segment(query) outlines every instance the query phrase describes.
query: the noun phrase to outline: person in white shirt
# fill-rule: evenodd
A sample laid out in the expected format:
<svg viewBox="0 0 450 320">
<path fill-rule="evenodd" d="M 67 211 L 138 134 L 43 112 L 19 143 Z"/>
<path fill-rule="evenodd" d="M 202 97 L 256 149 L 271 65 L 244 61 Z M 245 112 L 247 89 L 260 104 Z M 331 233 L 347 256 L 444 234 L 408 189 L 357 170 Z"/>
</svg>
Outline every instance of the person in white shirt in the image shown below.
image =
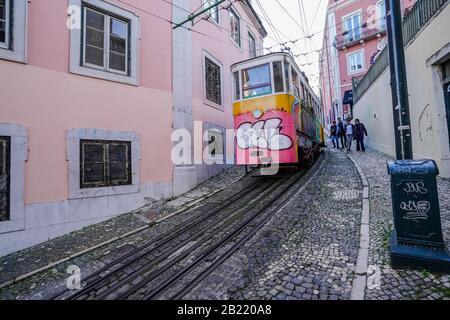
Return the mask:
<svg viewBox="0 0 450 320">
<path fill-rule="evenodd" d="M 347 142 L 347 152 L 351 152 L 352 140 L 353 142 L 354 127 L 352 123 L 352 119 L 348 117 L 345 128 L 346 132 Z"/>
</svg>

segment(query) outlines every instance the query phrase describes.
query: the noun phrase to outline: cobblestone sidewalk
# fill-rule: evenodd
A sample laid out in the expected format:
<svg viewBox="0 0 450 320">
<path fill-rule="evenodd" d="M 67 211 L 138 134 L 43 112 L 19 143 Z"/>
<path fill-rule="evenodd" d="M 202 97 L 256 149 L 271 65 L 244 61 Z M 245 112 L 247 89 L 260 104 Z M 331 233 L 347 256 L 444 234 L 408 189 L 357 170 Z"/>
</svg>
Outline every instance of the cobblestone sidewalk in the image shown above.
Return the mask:
<svg viewBox="0 0 450 320">
<path fill-rule="evenodd" d="M 369 149 L 364 153 L 353 152 L 352 156 L 365 173 L 370 185 L 370 238 L 368 287 L 366 291 L 366 299 L 445 299 L 450 300 L 450 288 L 449 275 L 433 274 L 426 271 L 394 270 L 390 267 L 389 246 L 389 235 L 393 227 L 393 218 L 390 188 L 390 177 L 387 172 L 386 162 L 393 159 L 385 154 Z M 450 180 L 438 178 L 439 195 L 444 235 L 447 245 L 450 243 Z"/>
<path fill-rule="evenodd" d="M 160 201 L 149 205 L 135 213 L 130 213 L 119 216 L 102 223 L 94 225 L 72 233 L 32 247 L 4 257 L 0 257 L 0 285 L 7 283 L 16 278 L 44 267 L 48 265 L 77 254 L 111 239 L 123 236 L 146 226 L 150 223 L 167 215 L 175 212 L 195 201 L 232 183 L 237 180 L 245 174 L 245 170 L 241 167 L 233 167 L 221 173 L 202 184 L 193 190 L 175 199 L 166 201 Z"/>
</svg>

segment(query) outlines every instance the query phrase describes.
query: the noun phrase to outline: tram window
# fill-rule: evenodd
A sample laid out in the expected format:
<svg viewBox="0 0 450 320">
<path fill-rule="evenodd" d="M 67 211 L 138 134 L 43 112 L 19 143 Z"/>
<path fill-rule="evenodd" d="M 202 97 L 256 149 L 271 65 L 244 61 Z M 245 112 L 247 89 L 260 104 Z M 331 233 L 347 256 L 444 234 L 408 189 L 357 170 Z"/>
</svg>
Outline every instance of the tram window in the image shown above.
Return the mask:
<svg viewBox="0 0 450 320">
<path fill-rule="evenodd" d="M 258 96 L 270 94 L 272 93 L 271 83 L 270 64 L 267 64 L 247 69 L 242 71 L 243 91 L 243 97 L 244 99 L 253 97 Z"/>
<path fill-rule="evenodd" d="M 280 61 L 278 61 L 273 63 L 274 82 L 275 88 L 275 92 L 284 92 L 283 82 L 283 78 L 282 65 Z"/>
<path fill-rule="evenodd" d="M 289 74 L 289 64 L 288 62 L 284 62 L 284 72 L 285 82 L 286 92 L 290 92 L 291 91 L 290 87 Z"/>
<path fill-rule="evenodd" d="M 235 72 L 233 73 L 233 77 L 234 95 L 234 100 L 240 100 L 240 89 L 239 76 L 239 72 Z"/>
<path fill-rule="evenodd" d="M 292 80 L 294 87 L 294 92 L 295 96 L 300 97 L 300 90 L 299 88 L 300 86 L 297 72 L 293 69 L 292 70 Z"/>
</svg>

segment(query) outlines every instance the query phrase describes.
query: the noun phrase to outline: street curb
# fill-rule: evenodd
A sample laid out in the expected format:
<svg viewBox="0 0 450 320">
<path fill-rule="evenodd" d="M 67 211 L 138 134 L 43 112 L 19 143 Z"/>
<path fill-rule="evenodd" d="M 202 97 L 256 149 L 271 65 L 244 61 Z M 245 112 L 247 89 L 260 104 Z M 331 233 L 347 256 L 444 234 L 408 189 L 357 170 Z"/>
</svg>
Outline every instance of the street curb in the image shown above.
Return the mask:
<svg viewBox="0 0 450 320">
<path fill-rule="evenodd" d="M 362 169 L 351 155 L 347 154 L 348 158 L 350 159 L 357 170 L 362 182 L 363 188 L 362 210 L 360 234 L 360 242 L 355 272 L 355 277 L 353 281 L 350 300 L 364 300 L 367 282 L 368 264 L 370 237 L 369 229 L 370 231 L 370 200 L 369 196 L 370 192 L 370 187 L 366 175 Z"/>
<path fill-rule="evenodd" d="M 81 251 L 37 269 L 23 275 L 22 275 L 0 284 L 0 289 L 4 288 L 17 283 L 33 276 L 37 274 L 48 270 L 60 264 L 68 261 L 115 242 L 138 233 L 166 220 L 191 208 L 203 201 L 222 191 L 243 179 L 247 175 L 245 174 L 225 186 L 210 193 L 193 200 L 182 206 L 178 210 L 171 214 L 160 218 L 152 222 L 146 223 L 146 225 L 119 236 L 113 238 Z M 135 216 L 139 216 L 142 208 L 127 213 Z"/>
</svg>

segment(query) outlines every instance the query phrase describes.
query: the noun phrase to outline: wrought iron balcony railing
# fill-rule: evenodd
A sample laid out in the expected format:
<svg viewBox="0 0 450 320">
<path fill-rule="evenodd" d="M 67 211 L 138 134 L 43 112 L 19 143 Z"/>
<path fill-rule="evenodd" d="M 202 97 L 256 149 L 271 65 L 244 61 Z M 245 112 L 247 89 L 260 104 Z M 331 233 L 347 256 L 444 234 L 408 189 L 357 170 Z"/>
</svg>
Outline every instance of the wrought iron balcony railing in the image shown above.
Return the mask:
<svg viewBox="0 0 450 320">
<path fill-rule="evenodd" d="M 403 38 L 405 47 L 411 44 L 420 31 L 427 26 L 428 22 L 435 16 L 439 14 L 450 2 L 450 0 L 418 0 L 411 9 L 404 17 L 403 24 Z M 353 86 L 354 104 L 358 101 L 371 86 L 386 69 L 389 65 L 389 56 L 387 48 L 384 48 L 366 74 L 359 80 L 355 79 L 353 82 Z M 440 37 L 444 35 L 436 35 Z"/>
<path fill-rule="evenodd" d="M 386 24 L 384 23 L 377 26 L 365 26 L 363 25 L 360 29 L 356 29 L 349 31 L 344 32 L 343 34 L 336 37 L 335 42 L 335 47 L 339 50 L 343 50 L 359 43 L 378 37 L 382 36 L 386 34 Z"/>
</svg>

